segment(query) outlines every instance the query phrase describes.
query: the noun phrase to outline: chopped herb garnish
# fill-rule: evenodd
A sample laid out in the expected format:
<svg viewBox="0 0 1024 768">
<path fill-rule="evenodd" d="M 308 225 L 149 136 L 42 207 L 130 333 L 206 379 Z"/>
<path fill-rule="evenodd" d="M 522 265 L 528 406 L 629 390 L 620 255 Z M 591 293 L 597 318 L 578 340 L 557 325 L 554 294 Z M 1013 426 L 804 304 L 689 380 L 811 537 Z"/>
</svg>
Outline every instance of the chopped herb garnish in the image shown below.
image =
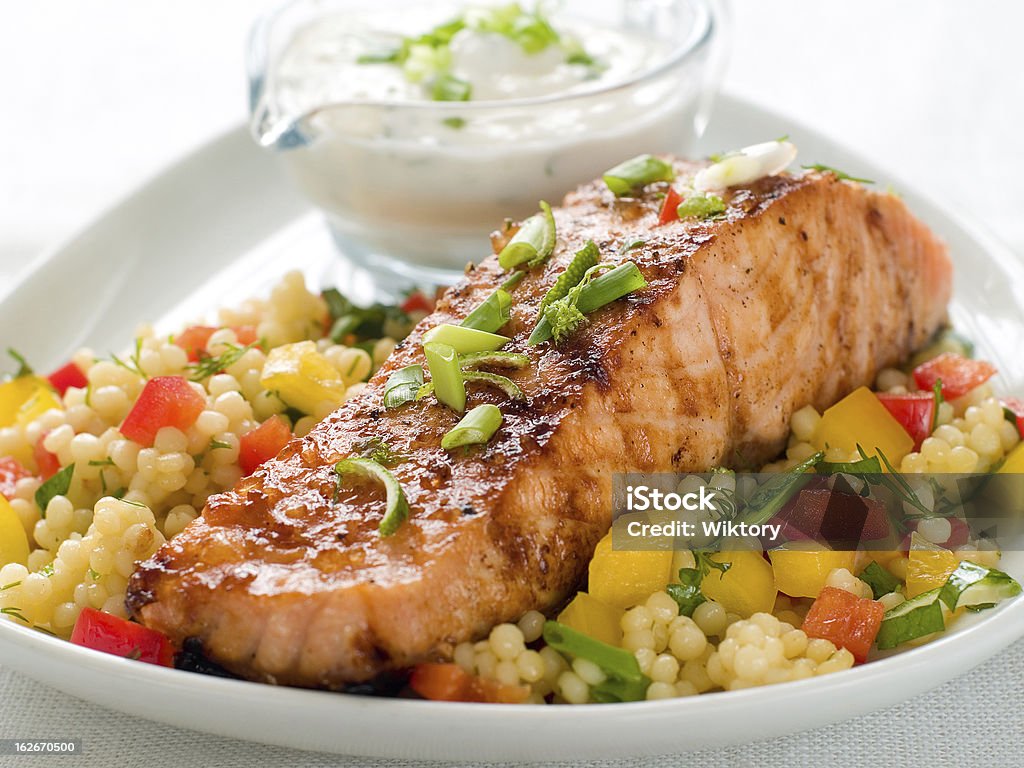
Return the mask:
<svg viewBox="0 0 1024 768">
<path fill-rule="evenodd" d="M 462 375 L 463 383 L 481 383 L 499 388 L 511 399 L 520 401 L 525 400 L 525 395 L 515 382 L 504 376 L 483 371 L 463 370 Z M 435 391 L 434 382 L 429 382 L 420 387 L 416 395 L 417 400 L 423 399 Z"/>
<path fill-rule="evenodd" d="M 108 457 L 106 459 L 100 460 L 91 460 L 88 462 L 88 466 L 98 467 L 109 466 L 113 466 L 114 462 L 112 458 Z"/>
<path fill-rule="evenodd" d="M 861 573 L 859 578 L 871 587 L 874 599 L 878 599 L 897 590 L 900 586 L 901 582 L 887 570 L 873 560 Z"/>
<path fill-rule="evenodd" d="M 800 166 L 804 169 L 831 173 L 841 180 L 845 180 L 865 184 L 875 184 L 873 180 L 855 177 L 832 167 L 822 164 L 811 164 Z"/>
<path fill-rule="evenodd" d="M 672 181 L 676 178 L 671 164 L 650 154 L 643 154 L 623 162 L 605 172 L 602 179 L 615 196 L 620 197 L 637 191 L 648 184 L 660 181 Z"/>
<path fill-rule="evenodd" d="M 19 586 L 23 583 L 19 579 L 19 581 L 12 582 L 2 586 L 0 586 L 0 592 L 8 590 Z"/>
<path fill-rule="evenodd" d="M 600 251 L 593 241 L 588 240 L 582 249 L 576 252 L 570 264 L 558 277 L 555 282 L 542 299 L 537 313 L 541 316 L 548 305 L 567 296 L 570 290 L 581 282 L 588 271 L 599 263 Z"/>
<path fill-rule="evenodd" d="M 394 450 L 386 441 L 376 437 L 368 440 L 360 446 L 360 455 L 364 458 L 370 459 L 389 468 L 396 466 L 406 460 L 406 456 Z"/>
<path fill-rule="evenodd" d="M 424 344 L 436 342 L 451 346 L 459 354 L 494 351 L 508 343 L 509 337 L 485 331 L 467 327 L 448 324 L 441 324 L 432 328 L 423 335 Z"/>
<path fill-rule="evenodd" d="M 38 571 L 39 574 L 43 576 L 48 578 L 53 575 L 55 571 L 55 567 L 52 561 Z"/>
<path fill-rule="evenodd" d="M 824 458 L 824 453 L 819 451 L 785 472 L 774 476 L 767 480 L 748 500 L 740 519 L 748 525 L 762 525 L 775 516 L 792 496 L 800 490 L 813 476 L 807 472 L 818 465 Z"/>
<path fill-rule="evenodd" d="M 695 568 L 681 568 L 678 574 L 679 583 L 673 583 L 666 586 L 666 591 L 676 602 L 679 606 L 679 614 L 692 617 L 694 610 L 707 600 L 701 589 L 702 581 L 712 568 L 718 570 L 724 575 L 731 567 L 731 563 L 727 562 L 721 563 L 711 559 L 707 553 L 702 551 L 693 552 L 695 560 Z"/>
<path fill-rule="evenodd" d="M 111 357 L 112 362 L 125 369 L 144 379 L 148 379 L 147 375 L 142 368 L 141 363 L 141 355 L 143 340 L 140 338 L 135 338 L 134 349 L 127 362 L 123 360 L 116 355 L 112 354 Z"/>
<path fill-rule="evenodd" d="M 466 119 L 458 116 L 454 116 L 450 117 L 446 117 L 441 122 L 448 127 L 457 130 L 463 128 L 466 124 Z"/>
<path fill-rule="evenodd" d="M 400 340 L 410 333 L 413 324 L 409 315 L 396 306 L 376 303 L 368 307 L 359 307 L 351 303 L 335 289 L 327 289 L 323 294 L 332 323 L 328 336 L 336 343 L 350 343 L 378 339 L 384 335 Z"/>
<path fill-rule="evenodd" d="M 94 581 L 98 581 L 101 577 L 101 574 L 92 568 L 90 567 L 87 572 L 90 579 Z"/>
<path fill-rule="evenodd" d="M 447 73 L 444 73 L 435 78 L 432 89 L 432 96 L 435 101 L 466 101 L 470 99 L 472 88 L 471 84 L 466 81 Z"/>
<path fill-rule="evenodd" d="M 27 361 L 25 357 L 13 348 L 7 348 L 7 353 L 19 366 L 13 378 L 20 378 L 33 375 L 34 371 Z"/>
<path fill-rule="evenodd" d="M 503 419 L 500 409 L 496 406 L 489 404 L 484 404 L 475 407 L 465 414 L 458 424 L 443 437 L 441 445 L 444 450 L 451 451 L 464 446 L 475 444 L 486 444 L 500 427 Z"/>
<path fill-rule="evenodd" d="M 244 346 L 225 343 L 226 351 L 216 356 L 207 356 L 189 366 L 191 374 L 190 380 L 194 382 L 200 382 L 225 370 L 239 361 L 246 352 L 256 346 L 255 342 Z"/>
<path fill-rule="evenodd" d="M 32 623 L 22 614 L 22 609 L 14 607 L 9 607 L 7 608 L 0 608 L 0 614 L 8 615 L 28 625 Z"/>
<path fill-rule="evenodd" d="M 932 510 L 924 505 L 913 488 L 891 463 L 882 450 L 876 447 L 876 453 L 886 468 L 888 474 L 883 474 L 878 477 L 880 483 L 891 490 L 906 503 L 914 507 L 926 515 L 932 515 Z M 868 457 L 862 446 L 858 444 L 857 449 L 861 456 Z"/>
<path fill-rule="evenodd" d="M 46 518 L 46 509 L 51 500 L 57 496 L 66 496 L 70 488 L 72 478 L 76 464 L 72 463 L 59 471 L 41 485 L 35 494 L 35 501 L 41 512 L 42 519 Z"/>
<path fill-rule="evenodd" d="M 535 267 L 550 257 L 554 250 L 556 239 L 556 227 L 552 209 L 546 201 L 540 201 L 541 212 L 536 214 L 525 220 L 517 232 L 498 255 L 499 263 L 503 269 L 509 270 L 526 263 L 529 268 Z"/>
<path fill-rule="evenodd" d="M 530 361 L 529 357 L 524 354 L 500 351 L 487 351 L 460 355 L 460 364 L 463 371 L 469 371 L 491 366 L 502 368 L 522 369 L 528 366 Z"/>
<path fill-rule="evenodd" d="M 942 390 L 942 379 L 938 378 L 933 386 L 934 401 L 934 409 L 931 427 L 931 432 L 935 431 L 939 425 L 939 410 L 944 401 Z"/>
<path fill-rule="evenodd" d="M 232 445 L 228 443 L 215 439 L 211 439 L 209 445 L 209 450 L 227 449 L 231 449 Z"/>
<path fill-rule="evenodd" d="M 409 507 L 403 490 L 394 475 L 385 467 L 377 461 L 367 458 L 349 458 L 336 463 L 335 470 L 339 476 L 339 484 L 344 481 L 345 475 L 354 475 L 376 480 L 384 485 L 386 493 L 386 507 L 378 529 L 381 537 L 393 536 L 409 516 Z"/>
<path fill-rule="evenodd" d="M 424 382 L 423 367 L 417 364 L 404 367 L 390 375 L 385 385 L 383 400 L 386 409 L 396 408 L 414 400 L 417 392 Z"/>
<path fill-rule="evenodd" d="M 726 205 L 722 198 L 717 195 L 706 193 L 694 193 L 684 200 L 677 208 L 677 215 L 681 218 L 698 218 L 703 219 L 717 216 L 725 212 Z"/>
</svg>

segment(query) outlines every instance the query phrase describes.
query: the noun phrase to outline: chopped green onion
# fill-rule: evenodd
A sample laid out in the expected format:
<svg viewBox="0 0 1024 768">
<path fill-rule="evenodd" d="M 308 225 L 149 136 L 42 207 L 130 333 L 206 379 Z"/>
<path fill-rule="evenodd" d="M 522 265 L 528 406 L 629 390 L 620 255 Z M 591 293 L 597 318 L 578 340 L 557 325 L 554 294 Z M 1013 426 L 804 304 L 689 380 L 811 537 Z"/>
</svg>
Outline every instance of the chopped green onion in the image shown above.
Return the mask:
<svg viewBox="0 0 1024 768">
<path fill-rule="evenodd" d="M 69 491 L 75 467 L 74 462 L 59 471 L 47 480 L 36 490 L 34 498 L 36 503 L 40 510 L 42 518 L 45 519 L 47 507 L 51 500 L 57 496 L 66 496 Z"/>
<path fill-rule="evenodd" d="M 868 584 L 872 591 L 874 599 L 878 599 L 897 590 L 901 582 L 876 562 L 872 561 L 861 573 L 859 577 L 861 580 Z"/>
<path fill-rule="evenodd" d="M 349 458 L 338 462 L 335 467 L 336 472 L 342 480 L 346 474 L 353 474 L 377 480 L 384 485 L 386 492 L 386 508 L 378 529 L 383 537 L 392 536 L 409 516 L 409 506 L 403 490 L 394 475 L 386 468 L 375 460 L 367 458 Z"/>
<path fill-rule="evenodd" d="M 724 213 L 726 209 L 726 205 L 722 198 L 714 194 L 702 193 L 695 193 L 682 202 L 677 209 L 677 214 L 680 219 L 691 217 L 704 219 Z"/>
<path fill-rule="evenodd" d="M 465 388 L 456 350 L 449 345 L 439 342 L 429 342 L 424 345 L 424 350 L 431 376 L 433 389 L 439 401 L 459 413 L 465 411 L 466 395 Z"/>
<path fill-rule="evenodd" d="M 886 612 L 876 638 L 877 647 L 881 650 L 890 649 L 909 641 L 945 630 L 945 625 L 941 603 L 939 596 L 941 588 L 935 588 L 902 603 Z"/>
<path fill-rule="evenodd" d="M 508 337 L 472 328 L 447 324 L 441 324 L 431 329 L 424 334 L 423 339 L 424 343 L 436 342 L 452 346 L 457 353 L 462 354 L 497 350 L 510 341 Z"/>
<path fill-rule="evenodd" d="M 442 73 L 435 78 L 432 89 L 432 99 L 439 101 L 468 101 L 471 96 L 472 87 L 470 83 L 454 76 L 449 73 Z"/>
<path fill-rule="evenodd" d="M 460 364 L 463 371 L 476 370 L 483 367 L 490 366 L 505 368 L 521 369 L 527 367 L 531 360 L 524 354 L 499 351 L 493 352 L 482 352 L 460 355 Z"/>
<path fill-rule="evenodd" d="M 459 423 L 443 437 L 441 444 L 442 448 L 449 451 L 459 447 L 474 444 L 486 444 L 502 424 L 502 415 L 499 407 L 489 404 L 484 404 L 475 407 L 463 416 Z"/>
<path fill-rule="evenodd" d="M 415 399 L 417 391 L 424 381 L 422 366 L 417 364 L 404 367 L 390 375 L 385 385 L 383 401 L 386 409 L 396 408 Z"/>
<path fill-rule="evenodd" d="M 627 650 L 607 644 L 556 621 L 548 621 L 544 623 L 543 636 L 545 643 L 564 655 L 587 660 L 597 665 L 610 679 L 592 688 L 591 693 L 597 701 L 637 701 L 645 698 L 650 679 L 642 673 L 634 655 Z"/>
<path fill-rule="evenodd" d="M 500 289 L 510 293 L 526 276 L 526 271 L 515 271 L 501 284 Z"/>
<path fill-rule="evenodd" d="M 541 212 L 528 218 L 500 253 L 498 257 L 499 263 L 503 269 L 508 270 L 525 263 L 530 267 L 536 266 L 553 254 L 556 238 L 555 222 L 550 205 L 544 201 L 540 201 Z"/>
<path fill-rule="evenodd" d="M 775 476 L 766 481 L 748 500 L 740 520 L 748 525 L 762 525 L 775 516 L 792 496 L 802 488 L 813 476 L 807 472 L 823 460 L 824 453 L 819 451 L 786 472 Z"/>
<path fill-rule="evenodd" d="M 646 281 L 634 262 L 626 262 L 584 284 L 578 285 L 574 304 L 578 312 L 585 315 L 599 308 L 647 285 Z M 532 347 L 553 337 L 553 329 L 546 311 L 530 338 L 529 343 Z M 547 309 L 563 301 L 569 303 L 571 295 L 552 303 Z"/>
<path fill-rule="evenodd" d="M 476 307 L 470 313 L 460 324 L 461 327 L 495 333 L 503 327 L 510 319 L 510 309 L 512 302 L 511 295 L 502 288 L 498 288 Z"/>
<path fill-rule="evenodd" d="M 828 172 L 833 174 L 840 180 L 846 180 L 866 184 L 875 184 L 873 180 L 855 177 L 832 167 L 818 163 L 819 164 L 802 165 L 802 169 L 812 170 L 820 172 Z"/>
<path fill-rule="evenodd" d="M 587 241 L 584 247 L 574 255 L 572 262 L 559 276 L 554 284 L 545 295 L 541 301 L 538 312 L 538 318 L 543 319 L 545 311 L 551 304 L 567 296 L 571 289 L 581 282 L 589 270 L 598 264 L 600 254 L 596 245 L 591 241 Z M 528 344 L 533 345 L 540 343 L 542 324 L 539 320 L 530 337 Z M 574 317 L 574 321 L 578 323 L 581 317 Z M 563 321 L 564 325 L 572 322 Z"/>
<path fill-rule="evenodd" d="M 617 196 L 623 196 L 643 187 L 648 184 L 660 181 L 673 181 L 676 175 L 670 163 L 649 154 L 643 154 L 623 162 L 609 170 L 603 175 L 603 179 L 608 188 Z"/>
<path fill-rule="evenodd" d="M 1021 585 L 1006 573 L 995 569 L 989 569 L 969 561 L 962 561 L 948 578 L 946 584 L 941 588 L 940 599 L 953 611 L 959 606 L 974 607 L 996 603 L 1004 599 L 1018 595 L 1021 591 Z"/>
<path fill-rule="evenodd" d="M 502 389 L 508 397 L 514 400 L 524 400 L 525 396 L 521 389 L 510 379 L 504 376 L 487 372 L 479 371 L 465 371 L 462 376 L 466 382 L 473 382 L 487 384 Z"/>
</svg>

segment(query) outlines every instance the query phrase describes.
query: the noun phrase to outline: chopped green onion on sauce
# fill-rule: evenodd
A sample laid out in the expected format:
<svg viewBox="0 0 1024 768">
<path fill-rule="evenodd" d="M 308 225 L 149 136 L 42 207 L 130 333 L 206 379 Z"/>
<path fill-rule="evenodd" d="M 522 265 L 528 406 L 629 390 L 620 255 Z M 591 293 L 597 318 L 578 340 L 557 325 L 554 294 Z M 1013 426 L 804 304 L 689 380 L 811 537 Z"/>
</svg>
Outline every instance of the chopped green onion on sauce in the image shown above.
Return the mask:
<svg viewBox="0 0 1024 768">
<path fill-rule="evenodd" d="M 440 342 L 429 342 L 424 344 L 424 350 L 431 376 L 433 389 L 439 401 L 458 413 L 465 412 L 466 395 L 462 372 L 460 368 L 457 351 L 451 346 Z"/>
<path fill-rule="evenodd" d="M 495 333 L 501 329 L 510 319 L 510 309 L 512 302 L 511 294 L 499 287 L 476 307 L 470 313 L 460 324 L 461 327 Z"/>
<path fill-rule="evenodd" d="M 512 400 L 525 400 L 525 395 L 515 382 L 504 376 L 483 371 L 463 370 L 462 375 L 463 383 L 469 382 L 486 384 L 500 389 Z M 434 382 L 428 382 L 417 390 L 416 399 L 422 399 L 434 392 Z"/>
<path fill-rule="evenodd" d="M 536 266 L 551 256 L 554 250 L 556 238 L 556 228 L 552 209 L 546 201 L 540 201 L 541 212 L 532 216 L 523 222 L 520 228 L 498 255 L 499 264 L 506 271 L 525 263 L 530 267 Z"/>
<path fill-rule="evenodd" d="M 626 262 L 595 278 L 589 279 L 590 275 L 602 265 L 588 269 L 583 281 L 570 291 L 568 295 L 549 305 L 529 341 L 530 345 L 537 345 L 555 336 L 555 329 L 552 325 L 552 318 L 558 323 L 559 317 L 550 310 L 562 308 L 571 316 L 566 318 L 566 322 L 571 322 L 575 315 L 571 315 L 571 309 L 575 309 L 580 315 L 585 315 L 647 285 L 646 281 L 634 262 Z M 559 328 L 560 334 L 564 336 L 565 328 Z"/>
<path fill-rule="evenodd" d="M 455 427 L 444 436 L 441 443 L 442 448 L 450 451 L 463 446 L 475 444 L 486 444 L 500 427 L 503 419 L 500 409 L 496 406 L 489 404 L 484 404 L 475 407 L 466 414 Z"/>
<path fill-rule="evenodd" d="M 407 366 L 391 374 L 385 385 L 383 401 L 386 409 L 396 408 L 415 399 L 418 389 L 423 385 L 424 379 L 422 366 L 417 364 Z"/>
<path fill-rule="evenodd" d="M 677 214 L 680 219 L 687 218 L 707 218 L 724 213 L 726 209 L 726 205 L 722 198 L 717 195 L 706 193 L 695 193 L 683 201 L 677 208 Z"/>
<path fill-rule="evenodd" d="M 508 337 L 477 329 L 449 324 L 441 324 L 431 329 L 424 334 L 423 339 L 424 343 L 437 342 L 451 346 L 457 353 L 462 354 L 477 352 L 494 351 L 508 343 L 510 339 Z"/>
<path fill-rule="evenodd" d="M 624 196 L 640 189 L 648 184 L 660 181 L 672 181 L 676 178 L 671 164 L 650 154 L 643 154 L 625 161 L 605 172 L 603 179 L 608 188 L 617 196 Z"/>
<path fill-rule="evenodd" d="M 341 480 L 347 475 L 357 475 L 379 481 L 386 489 L 386 508 L 378 529 L 382 537 L 392 536 L 409 516 L 409 507 L 405 494 L 394 475 L 383 465 L 370 458 L 349 458 L 336 463 L 335 470 Z"/>
<path fill-rule="evenodd" d="M 476 370 L 483 367 L 489 366 L 518 369 L 527 367 L 531 361 L 525 354 L 499 351 L 479 352 L 460 355 L 460 363 L 463 371 Z"/>
<path fill-rule="evenodd" d="M 434 80 L 431 93 L 434 100 L 439 101 L 467 101 L 471 98 L 472 87 L 470 83 L 454 76 L 449 73 L 441 73 Z"/>
</svg>

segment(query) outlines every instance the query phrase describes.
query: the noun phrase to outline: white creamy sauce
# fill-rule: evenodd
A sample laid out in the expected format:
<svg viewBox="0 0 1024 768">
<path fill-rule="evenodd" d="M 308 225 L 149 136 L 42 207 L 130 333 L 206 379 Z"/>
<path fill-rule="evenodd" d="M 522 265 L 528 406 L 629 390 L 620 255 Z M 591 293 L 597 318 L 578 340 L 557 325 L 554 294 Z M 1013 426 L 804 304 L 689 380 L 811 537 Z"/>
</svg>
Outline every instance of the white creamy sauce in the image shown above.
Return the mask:
<svg viewBox="0 0 1024 768">
<path fill-rule="evenodd" d="M 398 18 L 325 16 L 300 29 L 282 50 L 267 75 L 262 127 L 297 125 L 307 141 L 282 153 L 301 189 L 326 212 L 342 247 L 357 259 L 372 260 L 382 255 L 435 270 L 461 269 L 468 260 L 477 261 L 487 254 L 486 235 L 507 216 L 524 217 L 534 212 L 539 198 L 555 203 L 575 185 L 636 154 L 685 151 L 693 137 L 693 120 L 702 88 L 700 59 L 636 80 L 666 62 L 674 51 L 668 41 L 640 32 L 552 18 L 552 25 L 563 35 L 570 33 L 601 66 L 568 63 L 565 50 L 556 44 L 532 54 L 504 35 L 464 29 L 451 38 L 449 72 L 472 85 L 471 101 L 462 102 L 431 101 L 431 82 L 409 82 L 399 64 L 358 62 L 359 56 L 394 49 L 404 36 L 416 36 L 459 14 L 430 7 Z M 548 100 L 524 105 L 515 100 L 540 98 Z"/>
</svg>

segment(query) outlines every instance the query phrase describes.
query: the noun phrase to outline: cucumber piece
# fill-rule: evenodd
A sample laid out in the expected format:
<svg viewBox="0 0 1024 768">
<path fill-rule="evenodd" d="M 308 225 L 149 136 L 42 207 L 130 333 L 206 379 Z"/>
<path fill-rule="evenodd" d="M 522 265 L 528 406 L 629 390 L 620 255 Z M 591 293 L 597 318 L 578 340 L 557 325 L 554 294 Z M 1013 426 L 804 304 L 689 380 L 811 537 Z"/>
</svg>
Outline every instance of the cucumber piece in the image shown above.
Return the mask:
<svg viewBox="0 0 1024 768">
<path fill-rule="evenodd" d="M 910 641 L 945 629 L 942 604 L 939 598 L 942 588 L 936 588 L 904 602 L 885 613 L 876 640 L 877 647 L 881 650 L 889 649 Z"/>
<path fill-rule="evenodd" d="M 995 569 L 989 569 L 969 561 L 962 561 L 949 577 L 940 592 L 940 598 L 952 611 L 961 606 L 972 607 L 996 603 L 1021 593 L 1021 585 L 1006 573 Z"/>
</svg>

